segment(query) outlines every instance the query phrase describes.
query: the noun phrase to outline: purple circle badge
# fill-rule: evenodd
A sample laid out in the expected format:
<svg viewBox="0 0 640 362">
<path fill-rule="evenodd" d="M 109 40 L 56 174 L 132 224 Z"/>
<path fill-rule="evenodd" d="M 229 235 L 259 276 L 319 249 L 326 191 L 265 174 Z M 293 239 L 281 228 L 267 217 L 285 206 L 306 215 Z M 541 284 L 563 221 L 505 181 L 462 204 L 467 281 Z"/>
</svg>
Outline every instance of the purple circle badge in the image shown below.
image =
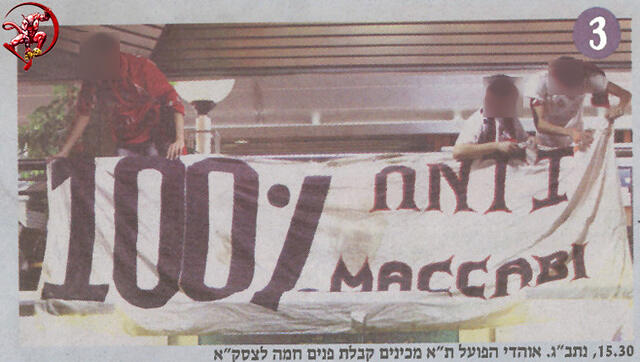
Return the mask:
<svg viewBox="0 0 640 362">
<path fill-rule="evenodd" d="M 577 19 L 574 25 L 573 32 L 573 40 L 576 47 L 581 53 L 590 58 L 601 59 L 611 55 L 618 47 L 621 38 L 620 25 L 615 15 L 608 10 L 600 7 L 593 7 L 582 12 Z"/>
</svg>

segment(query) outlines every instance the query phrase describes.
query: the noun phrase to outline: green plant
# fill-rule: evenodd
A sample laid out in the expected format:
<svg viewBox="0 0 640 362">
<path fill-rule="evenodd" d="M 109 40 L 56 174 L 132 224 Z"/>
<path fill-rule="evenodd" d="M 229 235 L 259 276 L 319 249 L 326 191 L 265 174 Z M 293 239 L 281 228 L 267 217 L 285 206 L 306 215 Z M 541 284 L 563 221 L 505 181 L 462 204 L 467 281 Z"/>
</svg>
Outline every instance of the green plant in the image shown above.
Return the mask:
<svg viewBox="0 0 640 362">
<path fill-rule="evenodd" d="M 29 123 L 18 127 L 18 157 L 25 158 L 42 158 L 56 153 L 63 142 L 66 135 L 66 131 L 73 120 L 75 116 L 75 104 L 78 92 L 78 88 L 72 85 L 62 84 L 53 87 L 53 98 L 49 104 L 36 108 L 28 117 Z"/>
<path fill-rule="evenodd" d="M 29 171 L 23 171 L 19 172 L 19 180 L 36 180 L 36 179 L 44 177 L 46 171 L 42 170 L 31 170 Z"/>
</svg>

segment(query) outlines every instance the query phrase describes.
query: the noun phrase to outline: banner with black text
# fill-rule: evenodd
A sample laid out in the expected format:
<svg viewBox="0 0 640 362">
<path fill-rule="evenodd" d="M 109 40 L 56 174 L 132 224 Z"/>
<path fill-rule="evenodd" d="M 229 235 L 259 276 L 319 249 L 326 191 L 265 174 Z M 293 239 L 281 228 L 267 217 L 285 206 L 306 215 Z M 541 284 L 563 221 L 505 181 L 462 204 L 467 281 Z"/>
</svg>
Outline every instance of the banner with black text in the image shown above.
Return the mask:
<svg viewBox="0 0 640 362">
<path fill-rule="evenodd" d="M 631 297 L 631 261 L 610 128 L 596 131 L 594 142 L 586 152 L 563 149 L 541 150 L 509 159 L 489 158 L 472 162 L 454 160 L 449 153 L 349 156 L 319 159 L 188 155 L 175 162 L 156 157 L 61 159 L 48 166 L 49 208 L 48 237 L 40 290 L 49 313 L 89 313 L 111 305 L 145 333 L 197 334 L 202 333 L 340 332 L 352 329 L 355 323 L 383 329 L 430 328 L 492 324 L 490 320 L 530 298 L 565 299 Z"/>
</svg>

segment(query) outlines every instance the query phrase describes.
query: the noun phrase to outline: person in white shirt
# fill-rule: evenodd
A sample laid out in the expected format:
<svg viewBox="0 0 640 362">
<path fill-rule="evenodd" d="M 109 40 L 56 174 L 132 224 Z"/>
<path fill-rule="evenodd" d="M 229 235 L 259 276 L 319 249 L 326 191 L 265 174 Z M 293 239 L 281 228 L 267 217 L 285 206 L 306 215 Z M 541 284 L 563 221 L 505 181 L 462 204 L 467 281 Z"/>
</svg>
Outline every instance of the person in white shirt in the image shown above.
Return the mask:
<svg viewBox="0 0 640 362">
<path fill-rule="evenodd" d="M 467 119 L 456 141 L 453 151 L 453 158 L 458 159 L 476 159 L 492 154 L 513 155 L 521 149 L 517 144 L 527 141 L 529 137 L 517 117 L 518 101 L 521 101 L 520 93 L 515 83 L 514 78 L 501 74 L 486 78 L 488 82 L 485 93 L 484 106 Z"/>
<path fill-rule="evenodd" d="M 549 147 L 567 147 L 573 144 L 583 149 L 589 146 L 593 139 L 590 132 L 584 130 L 582 115 L 584 99 L 587 93 L 592 94 L 592 105 L 608 107 L 606 118 L 611 122 L 624 114 L 624 110 L 631 100 L 631 94 L 626 90 L 607 80 L 604 72 L 592 63 L 570 57 L 560 57 L 549 63 L 548 70 L 536 77 L 535 82 L 528 90 L 533 117 L 537 132 L 537 144 Z M 613 94 L 619 98 L 619 103 L 614 106 L 609 106 L 608 94 Z"/>
</svg>

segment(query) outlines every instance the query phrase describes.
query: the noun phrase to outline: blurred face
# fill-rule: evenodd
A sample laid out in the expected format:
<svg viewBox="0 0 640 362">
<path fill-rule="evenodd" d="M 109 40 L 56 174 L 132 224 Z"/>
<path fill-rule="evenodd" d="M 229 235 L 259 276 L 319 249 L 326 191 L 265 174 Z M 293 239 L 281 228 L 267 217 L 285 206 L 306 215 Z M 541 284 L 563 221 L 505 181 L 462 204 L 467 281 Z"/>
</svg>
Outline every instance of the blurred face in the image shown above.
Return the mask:
<svg viewBox="0 0 640 362">
<path fill-rule="evenodd" d="M 484 102 L 483 114 L 487 117 L 509 118 L 513 118 L 517 117 L 518 111 L 518 102 L 519 98 L 517 93 L 513 94 L 501 95 L 492 94 L 491 92 L 487 91 Z"/>
<path fill-rule="evenodd" d="M 573 97 L 581 95 L 584 93 L 584 85 L 582 84 L 572 86 L 568 86 L 564 84 L 551 74 L 548 80 L 548 90 L 550 94 L 559 95 L 563 95 Z"/>
<path fill-rule="evenodd" d="M 520 110 L 519 106 L 521 103 L 520 93 L 515 83 L 514 79 L 507 77 L 498 77 L 493 77 L 485 78 L 486 87 L 485 92 L 483 108 L 483 113 L 484 117 L 513 118 L 517 117 Z"/>
<path fill-rule="evenodd" d="M 575 59 L 558 59 L 549 65 L 548 87 L 549 93 L 558 95 L 577 96 L 584 93 L 584 83 L 585 74 L 584 65 L 582 61 Z"/>
<path fill-rule="evenodd" d="M 80 69 L 81 75 L 84 80 L 97 81 L 101 81 L 118 80 L 120 76 L 120 54 L 117 46 L 112 46 L 108 47 L 102 48 L 91 47 L 81 52 L 80 59 Z"/>
</svg>

